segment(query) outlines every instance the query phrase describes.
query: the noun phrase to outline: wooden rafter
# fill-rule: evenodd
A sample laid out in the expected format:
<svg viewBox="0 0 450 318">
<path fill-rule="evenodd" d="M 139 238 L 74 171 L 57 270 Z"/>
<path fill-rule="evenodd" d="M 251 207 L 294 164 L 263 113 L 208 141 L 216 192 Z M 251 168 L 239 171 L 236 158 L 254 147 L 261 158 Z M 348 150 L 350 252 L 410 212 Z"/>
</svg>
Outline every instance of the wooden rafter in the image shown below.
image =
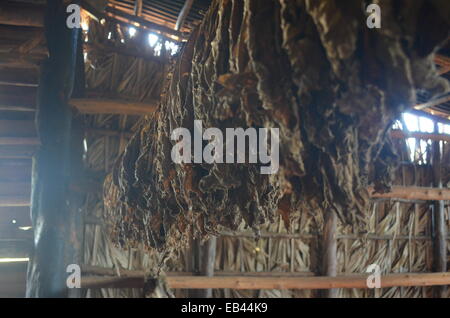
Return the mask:
<svg viewBox="0 0 450 318">
<path fill-rule="evenodd" d="M 9 25 L 19 26 L 36 27 L 43 27 L 44 23 L 44 8 L 40 6 L 30 5 L 21 5 L 10 3 L 4 4 L 2 3 L 0 10 L 0 24 Z"/>
<path fill-rule="evenodd" d="M 179 14 L 176 22 L 175 29 L 175 30 L 180 31 L 183 26 L 188 16 L 193 4 L 194 0 L 185 0 L 185 1 L 184 5 Z"/>
<path fill-rule="evenodd" d="M 134 115 L 146 115 L 151 113 L 155 111 L 157 107 L 157 103 L 155 102 L 150 104 L 146 103 L 133 102 L 125 101 L 120 101 L 113 99 L 72 99 L 70 102 L 71 105 L 78 109 L 81 113 L 88 114 L 111 114 Z"/>
<path fill-rule="evenodd" d="M 434 100 L 414 106 L 414 109 L 419 110 L 421 110 L 435 106 L 437 106 L 445 103 L 450 101 L 450 95 L 448 96 L 447 96 Z"/>
</svg>

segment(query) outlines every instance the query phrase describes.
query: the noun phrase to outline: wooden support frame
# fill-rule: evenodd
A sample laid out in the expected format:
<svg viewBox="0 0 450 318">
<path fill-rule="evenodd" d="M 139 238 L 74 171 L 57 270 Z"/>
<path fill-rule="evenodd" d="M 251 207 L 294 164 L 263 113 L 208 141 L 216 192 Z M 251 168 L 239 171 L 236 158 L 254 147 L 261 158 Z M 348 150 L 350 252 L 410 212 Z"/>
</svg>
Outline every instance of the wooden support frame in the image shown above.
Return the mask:
<svg viewBox="0 0 450 318">
<path fill-rule="evenodd" d="M 168 276 L 166 279 L 170 288 L 177 289 L 205 289 L 209 288 L 216 289 L 242 289 L 249 290 L 272 289 L 324 289 L 347 288 L 354 288 L 367 289 L 367 275 L 355 275 L 353 276 L 321 277 L 253 277 L 237 276 L 221 277 L 217 276 L 213 277 L 185 276 Z M 429 286 L 439 286 L 450 285 L 450 273 L 417 273 L 395 274 L 381 276 L 381 288 L 396 287 Z M 113 277 L 91 276 L 84 276 L 81 280 L 81 288 L 142 288 L 144 285 L 144 277 Z"/>
</svg>

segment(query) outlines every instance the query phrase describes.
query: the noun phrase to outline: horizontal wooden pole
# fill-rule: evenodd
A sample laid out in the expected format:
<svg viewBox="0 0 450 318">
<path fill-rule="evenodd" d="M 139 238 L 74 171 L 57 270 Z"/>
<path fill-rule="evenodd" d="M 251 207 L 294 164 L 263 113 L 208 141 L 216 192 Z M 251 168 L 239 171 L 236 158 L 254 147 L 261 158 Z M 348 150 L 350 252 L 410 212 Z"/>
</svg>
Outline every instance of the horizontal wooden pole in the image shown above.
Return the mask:
<svg viewBox="0 0 450 318">
<path fill-rule="evenodd" d="M 30 197 L 28 196 L 6 196 L 0 195 L 0 207 L 26 207 L 30 206 Z"/>
<path fill-rule="evenodd" d="M 87 114 L 111 114 L 134 115 L 146 115 L 152 113 L 156 110 L 157 106 L 156 102 L 151 104 L 111 99 L 73 99 L 69 102 L 82 113 Z"/>
<path fill-rule="evenodd" d="M 407 112 L 414 115 L 423 117 L 428 118 L 439 123 L 448 124 L 450 124 L 450 115 L 438 112 L 437 113 L 434 109 L 430 109 L 418 110 L 412 109 Z"/>
<path fill-rule="evenodd" d="M 407 138 L 413 138 L 425 140 L 442 141 L 450 142 L 450 135 L 448 134 L 435 134 L 431 133 L 415 132 L 405 132 L 401 130 L 392 130 L 391 133 L 391 137 L 400 139 Z"/>
<path fill-rule="evenodd" d="M 346 288 L 359 288 L 363 289 L 367 288 L 367 281 L 368 275 L 357 275 L 353 276 L 321 277 L 256 277 L 234 276 L 225 277 L 175 276 L 168 276 L 166 279 L 170 288 L 177 289 L 241 289 L 248 290 L 271 289 L 323 289 Z M 450 273 L 409 273 L 405 274 L 396 274 L 386 275 L 381 277 L 381 288 L 396 287 L 431 286 L 435 286 L 450 285 Z M 81 278 L 81 288 L 142 288 L 144 284 L 144 277 L 106 277 L 96 276 L 90 277 L 89 276 Z"/>
<path fill-rule="evenodd" d="M 436 54 L 435 58 L 435 62 L 437 65 L 444 66 L 450 66 L 450 57 L 444 56 L 445 55 Z"/>
<path fill-rule="evenodd" d="M 43 27 L 44 23 L 44 7 L 40 6 L 14 3 L 2 3 L 0 9 L 0 24 L 9 25 L 19 26 L 38 27 Z"/>
<path fill-rule="evenodd" d="M 227 277 L 230 276 L 260 277 L 264 276 L 283 277 L 310 277 L 315 275 L 311 271 L 296 272 L 247 272 L 225 271 L 215 271 L 214 275 Z M 82 265 L 82 272 L 84 275 L 111 276 L 115 276 L 116 278 L 117 272 L 115 269 L 89 265 Z M 145 275 L 145 271 L 127 270 L 120 270 L 121 277 L 132 277 L 143 278 Z M 198 273 L 188 272 L 167 272 L 165 276 L 194 276 L 198 277 Z"/>
<path fill-rule="evenodd" d="M 19 111 L 26 112 L 35 111 L 35 106 L 36 102 L 35 95 L 25 95 L 19 92 L 13 94 L 12 92 L 7 94 L 0 92 L 0 110 L 13 111 Z"/>
<path fill-rule="evenodd" d="M 175 30 L 163 25 L 157 24 L 140 17 L 135 16 L 133 12 L 127 12 L 118 9 L 112 6 L 108 6 L 106 9 L 108 16 L 117 19 L 122 20 L 131 24 L 137 23 L 140 25 L 152 30 L 158 31 L 162 33 L 167 35 L 172 36 L 178 39 L 184 39 L 187 37 L 182 32 Z"/>
<path fill-rule="evenodd" d="M 34 120 L 0 120 L 0 137 L 35 137 L 37 134 Z"/>
<path fill-rule="evenodd" d="M 33 145 L 0 145 L 0 159 L 28 159 L 32 157 L 36 152 L 37 148 L 37 146 Z"/>
<path fill-rule="evenodd" d="M 81 113 L 86 114 L 107 114 L 130 115 L 134 115 L 141 116 L 153 113 L 156 109 L 158 105 L 156 101 L 152 103 L 144 103 L 129 101 L 114 99 L 85 98 L 81 99 L 72 99 L 69 103 Z M 13 111 L 23 111 L 27 112 L 31 111 L 35 111 L 36 99 L 34 95 L 26 95 L 18 93 L 14 95 L 10 94 L 6 95 L 0 91 L 0 110 Z"/>
<path fill-rule="evenodd" d="M 419 110 L 420 110 L 431 107 L 440 105 L 450 101 L 450 96 L 446 96 L 435 100 L 431 100 L 431 101 L 414 106 L 414 109 Z"/>
<path fill-rule="evenodd" d="M 38 87 L 38 70 L 31 68 L 27 69 L 21 68 L 3 68 L 0 73 L 0 85 L 4 86 L 6 85 L 10 86 L 29 87 Z"/>
<path fill-rule="evenodd" d="M 2 196 L 6 196 L 10 195 L 13 196 L 17 195 L 29 197 L 31 193 L 31 182 L 1 182 L 0 180 L 0 195 Z"/>
<path fill-rule="evenodd" d="M 0 137 L 0 146 L 11 145 L 26 145 L 35 146 L 40 145 L 40 142 L 38 138 L 34 137 Z"/>
<path fill-rule="evenodd" d="M 450 189 L 442 188 L 413 187 L 392 186 L 392 192 L 384 193 L 374 193 L 373 187 L 369 187 L 369 192 L 372 198 L 392 198 L 411 199 L 424 200 L 428 201 L 431 200 L 435 201 L 444 200 L 450 200 Z"/>
</svg>

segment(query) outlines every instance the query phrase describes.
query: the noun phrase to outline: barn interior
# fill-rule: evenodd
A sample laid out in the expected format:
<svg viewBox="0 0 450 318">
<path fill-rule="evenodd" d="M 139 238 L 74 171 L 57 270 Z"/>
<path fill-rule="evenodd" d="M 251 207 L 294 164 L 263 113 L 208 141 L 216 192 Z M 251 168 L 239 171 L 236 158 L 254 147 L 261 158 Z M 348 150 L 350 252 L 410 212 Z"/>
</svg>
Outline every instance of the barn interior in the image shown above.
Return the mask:
<svg viewBox="0 0 450 318">
<path fill-rule="evenodd" d="M 450 233 L 450 1 L 280 0 L 48 0 L 4 0 L 0 2 L 0 297 L 156 298 L 160 297 L 195 298 L 450 298 Z M 272 133 L 270 143 L 279 145 L 279 165 L 274 173 L 262 174 L 261 163 L 230 161 L 176 163 L 171 155 L 178 140 L 171 137 L 176 128 L 185 128 L 195 136 L 195 120 L 225 133 L 229 128 L 278 128 L 278 137 Z M 365 9 L 374 2 L 381 8 L 381 27 L 370 27 L 371 12 Z M 368 275 L 378 270 L 381 276 L 380 289 L 368 285 Z M 81 25 L 76 25 L 79 8 Z"/>
</svg>

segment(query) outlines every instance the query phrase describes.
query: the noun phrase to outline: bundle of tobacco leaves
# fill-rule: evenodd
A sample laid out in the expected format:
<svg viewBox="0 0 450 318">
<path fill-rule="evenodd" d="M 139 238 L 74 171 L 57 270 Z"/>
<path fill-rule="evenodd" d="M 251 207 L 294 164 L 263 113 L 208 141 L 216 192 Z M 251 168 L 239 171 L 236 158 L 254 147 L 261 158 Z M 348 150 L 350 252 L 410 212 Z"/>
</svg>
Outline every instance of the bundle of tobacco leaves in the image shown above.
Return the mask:
<svg viewBox="0 0 450 318">
<path fill-rule="evenodd" d="M 388 191 L 397 158 L 391 147 L 387 133 L 399 114 L 415 104 L 416 89 L 425 89 L 435 95 L 443 93 L 449 89 L 448 83 L 437 75 L 433 55 L 448 38 L 450 22 L 450 2 L 433 0 L 400 1 L 388 0 L 374 1 L 381 6 L 381 28 L 368 28 L 365 1 L 355 0 L 246 0 L 215 0 L 201 25 L 193 32 L 175 67 L 158 111 L 144 121 L 142 130 L 133 137 L 106 184 L 105 193 L 112 238 L 122 245 L 144 244 L 150 248 L 170 248 L 185 244 L 189 233 L 200 235 L 215 233 L 219 225 L 233 230 L 243 221 L 257 232 L 262 223 L 271 221 L 280 212 L 287 222 L 295 213 L 321 213 L 326 210 L 333 210 L 344 223 L 364 228 L 369 185 L 374 185 L 377 191 Z M 176 142 L 170 138 L 174 129 L 184 127 L 193 132 L 194 120 L 201 120 L 205 129 L 215 127 L 225 132 L 226 128 L 280 128 L 280 168 L 276 174 L 262 175 L 258 164 L 175 164 L 171 158 L 171 151 Z"/>
</svg>

